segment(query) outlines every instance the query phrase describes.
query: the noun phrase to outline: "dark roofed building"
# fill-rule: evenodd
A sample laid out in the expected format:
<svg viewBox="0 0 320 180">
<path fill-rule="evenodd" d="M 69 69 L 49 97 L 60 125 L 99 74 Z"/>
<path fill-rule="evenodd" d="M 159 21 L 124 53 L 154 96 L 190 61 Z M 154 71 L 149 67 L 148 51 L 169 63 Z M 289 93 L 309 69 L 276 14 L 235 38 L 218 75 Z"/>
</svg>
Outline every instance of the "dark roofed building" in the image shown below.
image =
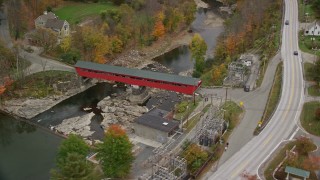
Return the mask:
<svg viewBox="0 0 320 180">
<path fill-rule="evenodd" d="M 36 28 L 40 27 L 44 27 L 47 21 L 47 20 L 52 19 L 56 19 L 57 17 L 54 13 L 45 11 L 43 14 L 44 15 L 41 15 L 37 18 L 35 20 L 35 26 Z"/>
<path fill-rule="evenodd" d="M 58 31 L 59 29 L 63 28 L 63 26 L 65 22 L 65 20 L 53 19 L 48 19 L 45 25 L 46 28 L 50 28 L 54 30 L 54 31 Z"/>
<path fill-rule="evenodd" d="M 134 124 L 135 134 L 142 137 L 160 142 L 160 143 L 164 143 L 167 141 L 168 137 L 172 135 L 179 127 L 179 122 L 174 120 L 170 120 L 166 119 L 167 114 L 170 112 L 159 109 L 156 108 L 141 116 L 136 119 Z"/>
<path fill-rule="evenodd" d="M 58 19 L 48 19 L 45 25 L 45 28 L 49 28 L 58 33 L 59 35 L 59 37 L 64 37 L 69 35 L 69 23 L 67 21 Z"/>
</svg>

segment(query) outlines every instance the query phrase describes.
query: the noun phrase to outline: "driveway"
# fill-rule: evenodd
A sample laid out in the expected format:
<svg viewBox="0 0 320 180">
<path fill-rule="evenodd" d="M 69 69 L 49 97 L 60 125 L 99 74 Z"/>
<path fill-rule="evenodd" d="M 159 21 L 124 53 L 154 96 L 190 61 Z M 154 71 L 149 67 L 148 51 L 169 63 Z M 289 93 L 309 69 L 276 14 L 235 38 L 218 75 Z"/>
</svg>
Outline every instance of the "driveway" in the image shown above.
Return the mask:
<svg viewBox="0 0 320 180">
<path fill-rule="evenodd" d="M 74 67 L 70 66 L 54 60 L 46 58 L 40 56 L 40 49 L 36 48 L 33 49 L 36 50 L 32 53 L 29 53 L 21 49 L 19 53 L 19 56 L 31 62 L 31 66 L 26 69 L 25 68 L 24 74 L 29 75 L 37 72 L 51 70 L 57 70 L 64 71 L 75 72 Z M 5 8 L 1 8 L 3 9 L 0 9 L 0 17 L 1 21 L 0 30 L 0 39 L 6 44 L 8 48 L 12 48 L 14 46 L 13 45 L 9 31 L 7 17 Z"/>
</svg>

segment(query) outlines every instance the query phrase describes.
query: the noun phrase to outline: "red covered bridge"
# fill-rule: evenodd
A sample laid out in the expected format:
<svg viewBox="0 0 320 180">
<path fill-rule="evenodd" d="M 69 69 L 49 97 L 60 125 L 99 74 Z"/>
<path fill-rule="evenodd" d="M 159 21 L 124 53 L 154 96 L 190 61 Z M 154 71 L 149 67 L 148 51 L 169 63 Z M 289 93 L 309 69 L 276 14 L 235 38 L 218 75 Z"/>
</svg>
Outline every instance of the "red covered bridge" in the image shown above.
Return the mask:
<svg viewBox="0 0 320 180">
<path fill-rule="evenodd" d="M 175 75 L 171 74 L 155 72 L 143 70 L 126 68 L 124 67 L 114 66 L 83 61 L 78 61 L 75 66 L 77 72 L 80 76 L 84 77 L 101 79 L 119 82 L 135 85 L 141 86 L 145 86 L 173 91 L 188 94 L 192 95 L 201 84 L 201 80 L 196 78 Z"/>
</svg>

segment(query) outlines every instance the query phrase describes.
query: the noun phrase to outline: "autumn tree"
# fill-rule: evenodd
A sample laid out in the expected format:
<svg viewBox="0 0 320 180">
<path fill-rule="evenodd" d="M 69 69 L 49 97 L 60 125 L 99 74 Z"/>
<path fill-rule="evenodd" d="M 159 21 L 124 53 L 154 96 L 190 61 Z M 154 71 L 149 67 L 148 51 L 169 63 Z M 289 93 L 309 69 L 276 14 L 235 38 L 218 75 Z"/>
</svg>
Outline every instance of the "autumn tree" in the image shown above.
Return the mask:
<svg viewBox="0 0 320 180">
<path fill-rule="evenodd" d="M 235 35 L 232 35 L 232 34 L 228 36 L 228 39 L 227 37 L 225 44 L 226 42 L 226 48 L 228 56 L 231 56 L 231 58 L 234 54 L 236 50 L 236 39 Z"/>
<path fill-rule="evenodd" d="M 183 13 L 181 11 L 180 12 L 178 8 L 169 6 L 166 10 L 165 13 L 166 14 L 165 17 L 164 21 L 165 29 L 170 32 L 173 32 L 179 28 L 180 24 L 182 24 L 182 23 L 184 19 Z"/>
<path fill-rule="evenodd" d="M 60 46 L 64 53 L 65 53 L 71 49 L 71 44 L 72 40 L 71 42 L 71 36 L 67 36 L 65 37 L 64 37 L 60 44 Z"/>
<path fill-rule="evenodd" d="M 222 85 L 223 81 L 223 79 L 225 76 L 227 72 L 227 70 L 224 64 L 225 63 L 223 63 L 218 66 L 219 65 L 213 65 L 212 70 L 212 80 L 214 85 Z"/>
<path fill-rule="evenodd" d="M 319 170 L 320 168 L 320 157 L 318 156 L 307 156 L 309 157 L 305 158 L 302 164 L 302 168 L 306 170 L 313 171 Z"/>
<path fill-rule="evenodd" d="M 110 53 L 110 47 L 109 38 L 102 33 L 103 32 L 99 29 L 92 27 L 83 27 L 83 28 L 79 30 L 79 34 L 75 35 L 74 41 L 72 42 L 77 44 L 76 46 L 80 47 L 83 53 L 86 60 L 93 61 L 99 63 L 104 63 L 106 62 L 105 55 L 109 53 Z"/>
<path fill-rule="evenodd" d="M 194 172 L 199 169 L 204 162 L 205 162 L 208 157 L 208 153 L 205 151 L 201 149 L 201 147 L 196 144 L 192 143 L 187 148 L 183 153 L 182 156 L 187 160 L 187 164 L 188 168 L 191 172 Z"/>
<path fill-rule="evenodd" d="M 114 53 L 121 53 L 123 49 L 123 43 L 117 36 L 113 36 L 115 37 L 110 38 L 111 44 L 111 51 Z"/>
<path fill-rule="evenodd" d="M 203 72 L 205 63 L 204 63 L 206 51 L 207 49 L 207 45 L 203 38 L 202 38 L 200 34 L 196 33 L 193 37 L 190 44 L 189 45 L 190 50 L 191 48 L 192 57 L 195 61 L 195 71 L 202 73 Z"/>
<path fill-rule="evenodd" d="M 195 16 L 194 16 L 197 9 L 196 10 L 196 5 L 194 1 L 186 1 L 182 3 L 181 8 L 183 15 L 186 25 L 190 25 L 193 21 L 195 18 Z"/>
<path fill-rule="evenodd" d="M 57 43 L 57 33 L 52 30 L 47 28 L 43 28 L 39 27 L 39 29 L 38 27 L 33 35 L 33 39 L 37 41 L 40 46 L 44 47 L 44 51 L 52 50 L 56 45 Z"/>
<path fill-rule="evenodd" d="M 241 176 L 242 177 L 246 180 L 257 180 L 258 179 L 257 175 L 253 175 L 245 171 L 245 172 L 242 173 Z"/>
<path fill-rule="evenodd" d="M 163 37 L 165 34 L 165 28 L 163 22 L 163 21 L 165 17 L 164 13 L 161 10 L 156 16 L 156 21 L 153 32 L 153 36 L 157 39 Z"/>
<path fill-rule="evenodd" d="M 306 136 L 302 136 L 297 138 L 296 150 L 297 150 L 299 154 L 303 155 L 307 155 L 310 151 L 314 150 L 315 146 L 310 139 L 311 138 L 304 137 Z"/>
<path fill-rule="evenodd" d="M 3 43 L 0 39 L 0 83 L 2 79 L 7 76 L 10 76 L 10 71 L 11 73 L 13 69 L 16 68 L 15 57 L 13 53 L 10 49 L 5 46 L 4 41 Z"/>
<path fill-rule="evenodd" d="M 97 148 L 98 153 L 97 157 L 101 162 L 102 168 L 105 176 L 111 178 L 123 178 L 125 177 L 130 173 L 131 165 L 134 159 L 132 152 L 132 148 L 133 146 L 130 141 L 124 130 L 118 125 L 111 125 L 108 129 L 106 133 L 102 144 L 99 144 Z"/>
</svg>

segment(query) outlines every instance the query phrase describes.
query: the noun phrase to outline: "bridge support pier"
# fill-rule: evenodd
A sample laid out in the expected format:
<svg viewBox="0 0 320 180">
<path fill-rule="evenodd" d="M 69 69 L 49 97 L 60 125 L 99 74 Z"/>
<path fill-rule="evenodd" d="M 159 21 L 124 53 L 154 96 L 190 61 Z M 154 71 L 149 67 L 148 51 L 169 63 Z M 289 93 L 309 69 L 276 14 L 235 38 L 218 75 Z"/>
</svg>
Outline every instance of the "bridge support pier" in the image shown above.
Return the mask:
<svg viewBox="0 0 320 180">
<path fill-rule="evenodd" d="M 131 87 L 130 85 L 131 91 L 132 93 L 130 94 L 128 100 L 129 98 L 129 101 L 134 103 L 141 104 L 145 103 L 150 97 L 149 93 L 148 92 L 148 91 L 145 86 L 141 86 L 133 85 Z"/>
</svg>

